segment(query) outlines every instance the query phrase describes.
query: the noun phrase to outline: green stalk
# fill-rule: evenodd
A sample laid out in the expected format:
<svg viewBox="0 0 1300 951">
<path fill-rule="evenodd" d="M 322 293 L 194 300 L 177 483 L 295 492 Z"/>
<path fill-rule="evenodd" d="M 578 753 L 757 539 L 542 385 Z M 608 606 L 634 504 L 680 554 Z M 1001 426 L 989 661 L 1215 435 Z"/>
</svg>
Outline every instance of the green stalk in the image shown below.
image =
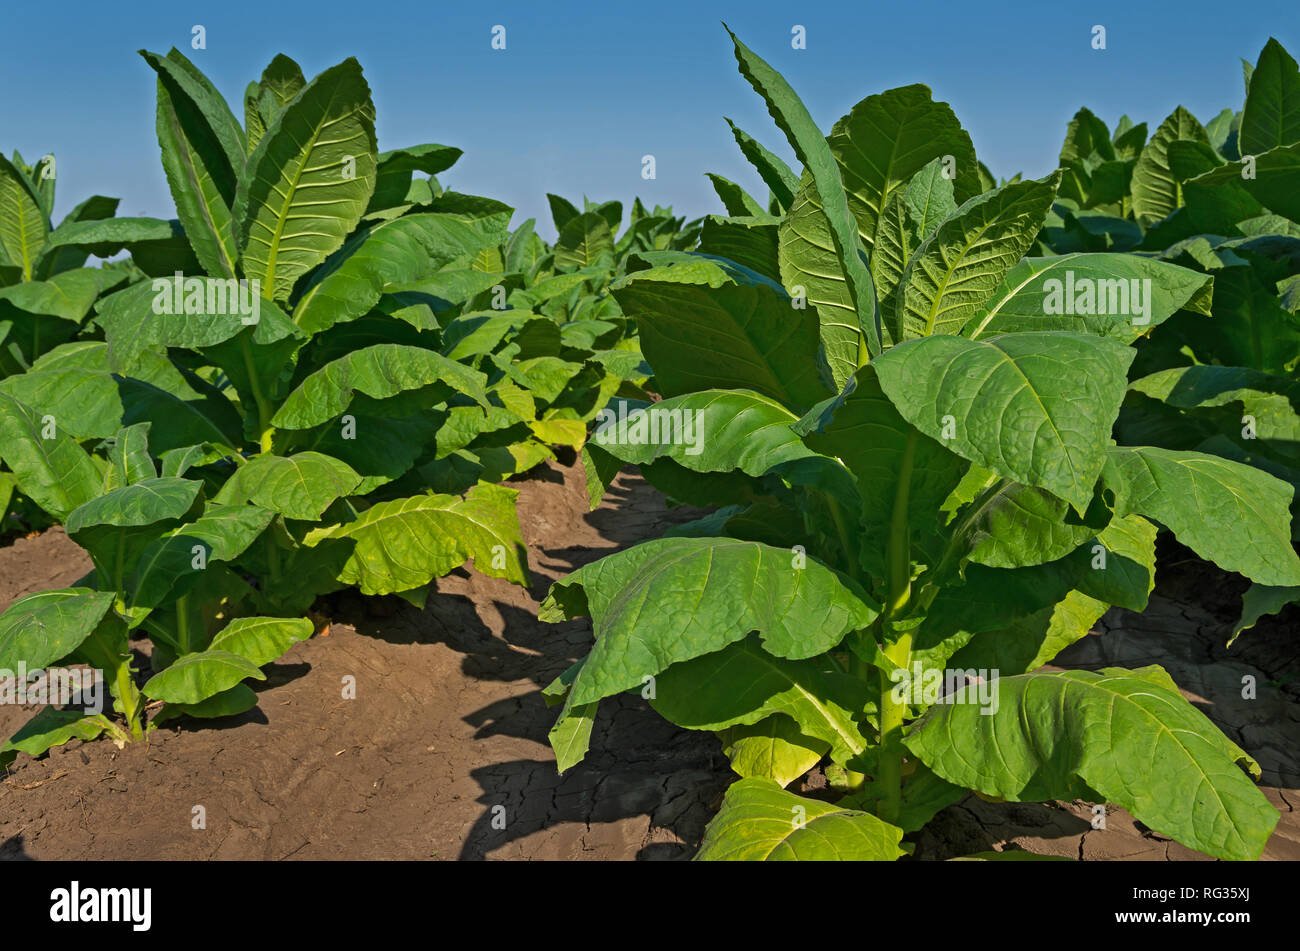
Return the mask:
<svg viewBox="0 0 1300 951">
<path fill-rule="evenodd" d="M 903 756 L 902 733 L 907 704 L 893 700 L 894 683 L 885 671 L 880 670 L 880 706 L 879 721 L 881 746 L 874 786 L 879 792 L 878 816 L 888 822 L 897 821 L 901 807 L 902 765 Z M 896 665 L 905 669 L 910 665 L 911 635 L 906 633 L 882 652 Z"/>
<path fill-rule="evenodd" d="M 914 467 L 918 433 L 910 428 L 904 450 L 891 515 L 886 553 L 887 602 L 875 626 L 881 637 L 882 652 L 896 667 L 909 668 L 911 654 L 911 634 L 904 634 L 891 644 L 883 644 L 885 623 L 906 613 L 911 596 L 911 568 L 909 511 L 911 475 Z M 907 705 L 892 698 L 894 683 L 887 671 L 881 669 L 879 715 L 880 748 L 874 786 L 878 793 L 877 814 L 886 821 L 897 821 L 901 806 L 902 762 L 903 756 L 902 731 Z"/>
<path fill-rule="evenodd" d="M 259 448 L 262 453 L 270 452 L 274 430 L 270 423 L 273 413 L 269 403 L 259 384 L 248 335 L 242 332 L 239 336 L 239 344 L 258 416 Z"/>
<path fill-rule="evenodd" d="M 181 655 L 192 652 L 193 648 L 190 643 L 189 634 L 188 595 L 182 595 L 176 600 L 177 620 L 177 641 Z"/>
</svg>

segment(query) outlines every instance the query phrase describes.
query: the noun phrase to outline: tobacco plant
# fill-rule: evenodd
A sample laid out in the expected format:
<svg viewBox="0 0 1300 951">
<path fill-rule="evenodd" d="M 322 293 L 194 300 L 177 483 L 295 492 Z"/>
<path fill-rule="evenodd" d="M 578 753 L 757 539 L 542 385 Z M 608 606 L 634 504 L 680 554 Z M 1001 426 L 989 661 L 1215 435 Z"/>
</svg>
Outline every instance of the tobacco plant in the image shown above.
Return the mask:
<svg viewBox="0 0 1300 951">
<path fill-rule="evenodd" d="M 1219 858 L 1257 858 L 1279 816 L 1252 782 L 1260 767 L 1183 697 L 1163 669 L 1041 670 L 1113 605 L 1141 611 L 1154 584 L 1154 537 L 1161 526 L 1218 566 L 1270 585 L 1300 582 L 1287 524 L 1291 487 L 1260 470 L 1202 452 L 1117 444 L 1112 437 L 1139 335 L 1180 311 L 1209 308 L 1213 284 L 1204 274 L 1134 254 L 1027 258 L 1061 187 L 1061 175 L 987 188 L 966 131 L 925 86 L 907 86 L 864 99 L 824 137 L 783 77 L 732 36 L 741 72 L 760 94 L 805 169 L 780 221 L 777 273 L 714 256 L 659 252 L 613 289 L 624 312 L 635 319 L 660 403 L 615 401 L 585 452 L 593 497 L 628 462 L 675 501 L 720 507 L 707 517 L 584 567 L 552 587 L 540 616 L 554 622 L 589 616 L 596 639 L 590 652 L 543 692 L 563 709 L 550 737 L 561 771 L 584 758 L 599 700 L 634 689 L 677 726 L 717 732 L 737 775 L 706 835 L 698 857 L 896 859 L 912 849 L 902 840 L 968 791 L 1006 801 L 1080 800 L 1118 804 L 1156 831 Z M 834 801 L 806 798 L 784 788 L 821 763 Z M 1091 306 L 1063 307 L 1064 284 L 1090 288 Z"/>
<path fill-rule="evenodd" d="M 430 176 L 450 166 L 460 151 L 436 144 L 377 153 L 370 91 L 355 60 L 347 60 L 307 82 L 291 59 L 278 56 L 246 94 L 244 126 L 194 65 L 174 50 L 165 57 L 143 54 L 158 75 L 158 139 L 193 269 L 143 279 L 98 301 L 95 321 L 103 340 L 79 340 L 56 347 L 0 390 L 0 450 L 20 489 L 64 525 L 97 565 L 78 602 L 113 611 L 47 610 L 49 599 L 18 602 L 4 616 L 12 637 L 0 639 L 6 660 L 25 660 L 29 669 L 57 658 L 28 640 L 33 630 L 60 646 L 97 645 L 104 624 L 115 651 L 129 633 L 150 636 L 155 679 L 194 681 L 199 670 L 244 671 L 271 658 L 264 648 L 234 667 L 225 656 L 193 660 L 193 654 L 239 652 L 219 644 L 224 620 L 301 615 L 320 594 L 353 585 L 366 595 L 395 594 L 422 605 L 429 582 L 470 560 L 486 575 L 528 583 L 513 490 L 490 483 L 531 466 L 575 425 L 536 411 L 551 405 L 545 353 L 559 335 L 552 320 L 536 327 L 522 311 L 475 311 L 482 294 L 496 291 L 475 263 L 506 236 L 512 209 L 490 199 L 443 191 Z M 201 691 L 144 694 L 173 704 L 174 712 L 230 711 L 229 682 L 204 675 Z M 185 581 L 134 578 L 152 544 L 168 559 L 191 542 L 203 548 Z M 112 669 L 125 736 L 139 734 L 139 711 L 125 659 Z M 527 333 L 503 356 L 481 345 L 479 318 L 508 320 Z M 149 582 L 169 596 L 140 608 L 131 586 Z M 480 453 L 459 468 L 448 460 Z"/>
</svg>

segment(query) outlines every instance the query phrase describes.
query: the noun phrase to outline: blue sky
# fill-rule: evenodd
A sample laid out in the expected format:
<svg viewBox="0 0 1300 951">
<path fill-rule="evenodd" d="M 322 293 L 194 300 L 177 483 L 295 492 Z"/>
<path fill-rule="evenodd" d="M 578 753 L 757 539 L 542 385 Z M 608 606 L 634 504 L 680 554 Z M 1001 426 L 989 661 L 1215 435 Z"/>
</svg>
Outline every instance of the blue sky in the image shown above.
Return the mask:
<svg viewBox="0 0 1300 951">
<path fill-rule="evenodd" d="M 242 89 L 278 51 L 294 56 L 310 76 L 352 54 L 360 59 L 374 93 L 380 150 L 425 142 L 458 145 L 466 154 L 442 179 L 446 186 L 503 199 L 552 235 L 544 194 L 665 203 L 690 216 L 723 210 L 703 173 L 717 171 L 765 199 L 765 191 L 732 142 L 724 114 L 789 159 L 789 151 L 758 98 L 739 75 L 720 19 L 787 76 L 824 130 L 867 94 L 920 81 L 953 106 L 983 159 L 997 175 L 1044 175 L 1053 168 L 1067 121 L 1085 103 L 1111 125 L 1124 112 L 1154 127 L 1180 103 L 1205 121 L 1226 106 L 1239 108 L 1243 94 L 1240 58 L 1254 59 L 1270 34 L 1300 55 L 1300 19 L 1294 0 L 1225 4 L 1206 0 L 1051 3 L 852 2 L 843 4 L 656 0 L 650 3 L 476 3 L 241 0 L 195 4 L 174 2 L 7 4 L 0 41 L 0 151 L 20 150 L 29 161 L 52 151 L 59 161 L 58 217 L 93 192 L 123 197 L 119 215 L 173 216 L 154 131 L 154 75 L 135 50 L 180 48 L 211 76 L 242 117 Z M 1107 29 L 1107 50 L 1091 49 L 1091 29 L 1098 23 Z M 656 156 L 656 180 L 641 179 L 641 156 Z M 190 49 L 194 24 L 206 27 L 206 50 Z M 806 27 L 807 49 L 790 48 L 795 23 Z M 491 29 L 506 26 L 506 50 L 491 49 Z"/>
</svg>

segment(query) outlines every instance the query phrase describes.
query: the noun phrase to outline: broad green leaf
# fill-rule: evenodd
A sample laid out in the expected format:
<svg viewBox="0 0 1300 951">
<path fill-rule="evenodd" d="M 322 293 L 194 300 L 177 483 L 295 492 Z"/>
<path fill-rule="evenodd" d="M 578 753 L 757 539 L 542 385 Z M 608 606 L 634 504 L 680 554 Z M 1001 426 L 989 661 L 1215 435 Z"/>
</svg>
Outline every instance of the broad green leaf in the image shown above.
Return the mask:
<svg viewBox="0 0 1300 951">
<path fill-rule="evenodd" d="M 105 586 L 111 583 L 120 590 L 120 581 L 135 565 L 144 548 L 170 528 L 170 523 L 182 518 L 190 511 L 202 486 L 201 482 L 169 477 L 157 477 L 119 488 L 84 503 L 69 514 L 64 525 L 68 535 L 89 552 L 101 572 Z"/>
<path fill-rule="evenodd" d="M 975 150 L 948 103 L 933 101 L 930 88 L 916 83 L 865 98 L 836 123 L 829 138 L 830 148 L 838 163 L 851 210 L 868 254 L 874 253 L 880 217 L 892 194 L 905 187 L 911 178 L 936 160 L 940 160 L 939 171 L 952 186 L 959 204 L 978 194 Z"/>
<path fill-rule="evenodd" d="M 708 827 L 696 859 L 703 861 L 893 861 L 905 853 L 899 844 L 904 831 L 866 812 L 846 809 L 786 792 L 775 781 L 750 777 L 734 783 L 728 790 L 721 809 Z"/>
<path fill-rule="evenodd" d="M 287 300 L 297 280 L 341 245 L 363 215 L 374 187 L 377 163 L 373 109 L 369 88 L 354 57 L 319 74 L 279 115 L 248 159 L 246 176 L 241 177 L 233 210 L 245 276 L 261 281 L 263 297 Z"/>
<path fill-rule="evenodd" d="M 56 519 L 66 519 L 73 510 L 98 496 L 103 477 L 93 460 L 71 436 L 61 430 L 55 418 L 43 418 L 27 406 L 5 393 L 0 391 L 0 457 L 14 474 L 20 490 Z"/>
<path fill-rule="evenodd" d="M 676 267 L 639 272 L 613 292 L 624 312 L 637 320 L 642 352 L 656 372 L 656 383 L 663 396 L 670 397 L 710 388 L 749 389 L 774 399 L 799 413 L 830 395 L 818 372 L 819 323 L 815 311 L 794 309 L 788 298 L 764 285 L 745 286 L 721 281 L 710 286 L 672 281 Z"/>
<path fill-rule="evenodd" d="M 1300 142 L 1272 149 L 1258 156 L 1250 166 L 1237 162 L 1231 162 L 1191 180 L 1186 186 L 1189 198 L 1197 186 L 1213 190 L 1231 186 L 1243 190 L 1276 215 L 1281 215 L 1293 222 L 1300 221 Z"/>
<path fill-rule="evenodd" d="M 991 716 L 959 693 L 954 702 L 935 706 L 907 735 L 904 744 L 944 780 L 1013 802 L 1087 796 L 1082 784 L 1122 807 L 1156 831 L 1193 848 L 1224 859 L 1257 859 L 1278 818 L 1273 808 L 1237 764 L 1244 761 L 1257 776 L 1260 768 L 1178 693 L 1160 668 L 1139 670 L 1075 671 L 1027 674 L 998 679 L 999 710 Z"/>
<path fill-rule="evenodd" d="M 436 144 L 423 144 L 379 154 L 376 187 L 367 210 L 372 211 L 398 206 L 406 201 L 412 182 L 412 174 L 417 171 L 429 175 L 434 175 L 451 167 L 463 153 L 457 148 Z"/>
<path fill-rule="evenodd" d="M 763 650 L 757 634 L 717 651 L 671 666 L 657 676 L 653 706 L 665 719 L 688 729 L 719 730 L 738 725 L 751 725 L 778 713 L 795 721 L 803 735 L 825 743 L 836 763 L 843 763 L 869 746 L 861 725 L 871 693 L 865 680 L 845 673 L 826 656 L 794 661 L 774 656 Z"/>
<path fill-rule="evenodd" d="M 1010 269 L 992 295 L 971 319 L 961 333 L 973 339 L 986 338 L 1001 333 L 1034 330 L 1070 330 L 1108 336 L 1130 344 L 1181 309 L 1208 315 L 1214 286 L 1211 276 L 1165 262 L 1135 255 L 1083 253 L 1044 258 L 1027 258 Z"/>
<path fill-rule="evenodd" d="M 929 336 L 900 344 L 873 361 L 882 389 L 907 421 L 951 451 L 1006 478 L 1043 488 L 1083 511 L 1088 504 L 1105 459 L 1105 447 L 1124 395 L 1126 371 L 1135 353 L 1115 340 L 1058 332 L 1002 334 L 984 342 L 959 337 Z"/>
<path fill-rule="evenodd" d="M 251 660 L 224 650 L 212 650 L 183 655 L 174 663 L 148 680 L 141 689 L 144 694 L 153 700 L 162 700 L 170 703 L 195 704 L 228 690 L 247 678 L 265 680 L 266 676 Z"/>
<path fill-rule="evenodd" d="M 780 279 L 779 248 L 779 227 L 781 219 L 766 214 L 755 216 L 723 218 L 718 216 L 709 216 L 702 222 L 698 252 L 732 261 L 774 281 Z"/>
<path fill-rule="evenodd" d="M 1094 528 L 1068 519 L 1070 512 L 1069 504 L 1041 489 L 1003 480 L 997 487 L 997 491 L 982 495 L 973 503 L 971 512 L 962 512 L 958 517 L 970 540 L 969 561 L 990 567 L 1011 568 L 1041 564 L 1064 557 L 1096 533 Z"/>
<path fill-rule="evenodd" d="M 581 212 L 569 201 L 560 196 L 548 193 L 546 197 L 552 214 L 553 221 L 557 234 L 562 232 L 570 221 L 580 216 Z"/>
<path fill-rule="evenodd" d="M 45 248 L 47 255 L 66 249 L 107 258 L 125 249 L 130 252 L 132 263 L 150 277 L 170 277 L 177 271 L 195 275 L 201 268 L 179 221 L 139 217 L 65 221 L 48 236 Z"/>
<path fill-rule="evenodd" d="M 356 544 L 338 579 L 344 583 L 358 586 L 363 594 L 384 594 L 409 590 L 444 575 L 472 558 L 479 573 L 525 585 L 528 581 L 515 506 L 517 490 L 487 484 L 475 486 L 464 498 L 444 495 L 424 495 L 378 503 L 362 513 L 356 520 L 339 526 L 323 537 L 352 541 Z"/>
<path fill-rule="evenodd" d="M 1287 379 L 1242 367 L 1203 365 L 1169 368 L 1131 383 L 1131 389 L 1180 410 L 1209 409 L 1239 403 L 1241 410 L 1252 418 L 1255 439 L 1294 444 L 1300 452 L 1300 380 Z M 1235 424 L 1241 421 L 1235 412 L 1228 416 Z"/>
<path fill-rule="evenodd" d="M 829 749 L 829 744 L 803 735 L 795 722 L 783 715 L 773 715 L 751 726 L 742 725 L 730 727 L 720 733 L 723 752 L 729 759 L 732 770 L 743 778 L 755 777 L 773 780 L 784 787 L 816 766 Z"/>
<path fill-rule="evenodd" d="M 308 429 L 335 419 L 348 410 L 360 395 L 380 402 L 405 392 L 441 384 L 443 388 L 466 394 L 482 406 L 487 406 L 485 374 L 434 352 L 415 346 L 392 344 L 376 344 L 335 360 L 308 376 L 285 400 L 271 420 L 273 426 L 286 429 Z"/>
<path fill-rule="evenodd" d="M 172 530 L 146 547 L 134 566 L 125 592 L 129 615 L 137 624 L 156 607 L 186 594 L 197 584 L 200 576 L 210 565 L 232 561 L 244 552 L 269 525 L 275 514 L 268 509 L 247 505 L 224 505 L 209 501 L 201 518 Z"/>
<path fill-rule="evenodd" d="M 1239 150 L 1242 155 L 1257 155 L 1275 147 L 1289 145 L 1300 140 L 1300 67 L 1277 40 L 1271 37 L 1262 50 L 1250 79 L 1239 131 Z"/>
<path fill-rule="evenodd" d="M 260 668 L 283 655 L 293 644 L 310 638 L 313 633 L 313 623 L 307 618 L 244 617 L 233 620 L 214 637 L 209 649 L 225 651 L 247 659 Z"/>
<path fill-rule="evenodd" d="M 84 588 L 67 588 L 40 592 L 15 599 L 0 616 L 0 668 L 15 672 L 21 662 L 32 672 L 68 657 L 92 633 L 112 607 L 113 594 Z"/>
<path fill-rule="evenodd" d="M 217 503 L 231 505 L 248 502 L 291 519 L 317 520 L 333 502 L 355 491 L 362 477 L 343 461 L 318 452 L 305 451 L 287 457 L 268 454 L 258 455 L 238 468 L 212 500 Z"/>
<path fill-rule="evenodd" d="M 954 670 L 997 670 L 1004 677 L 1032 671 L 1050 662 L 1064 649 L 1087 635 L 1110 606 L 1076 590 L 1067 593 L 1063 599 L 1034 613 L 994 629 L 978 633 L 963 647 L 952 654 L 946 666 Z"/>
<path fill-rule="evenodd" d="M 1168 152 L 1170 143 L 1177 140 L 1190 140 L 1210 144 L 1205 130 L 1190 112 L 1179 106 L 1160 126 L 1139 155 L 1133 173 L 1131 187 L 1133 212 L 1140 224 L 1148 225 L 1164 218 L 1184 203 L 1183 190 L 1170 168 Z"/>
<path fill-rule="evenodd" d="M 417 281 L 457 259 L 500 241 L 508 223 L 509 213 L 477 217 L 464 214 L 434 213 L 410 215 L 384 222 L 354 236 L 339 253 L 341 260 L 307 290 L 294 310 L 294 321 L 308 333 L 316 334 L 338 323 L 359 318 L 375 307 L 386 287 Z"/>
<path fill-rule="evenodd" d="M 281 113 L 306 85 L 306 79 L 298 63 L 283 54 L 277 54 L 264 70 L 258 84 L 258 109 L 266 129 L 271 128 Z"/>
<path fill-rule="evenodd" d="M 557 721 L 548 733 L 548 741 L 555 753 L 557 772 L 563 773 L 583 759 L 588 749 L 598 703 L 594 702 L 580 705 L 572 703 L 572 693 L 566 696 L 565 704 Z"/>
<path fill-rule="evenodd" d="M 1136 512 L 1164 524 L 1187 546 L 1225 570 L 1238 572 L 1261 584 L 1281 586 L 1300 584 L 1300 559 L 1291 546 L 1288 509 L 1293 493 L 1291 486 L 1256 468 L 1198 452 L 1176 451 L 1147 447 L 1111 447 L 1108 451 L 1108 482 L 1123 495 L 1122 511 Z"/>
<path fill-rule="evenodd" d="M 32 314 L 56 317 L 79 324 L 83 322 L 99 294 L 122 281 L 123 275 L 98 268 L 74 268 L 54 275 L 47 280 L 23 282 L 0 290 L 0 300 L 6 305 Z"/>
<path fill-rule="evenodd" d="M 737 470 L 758 478 L 780 463 L 810 455 L 790 427 L 798 418 L 778 402 L 756 393 L 743 390 L 706 390 L 667 399 L 628 411 L 626 402 L 614 401 L 597 418 L 598 427 L 590 442 L 625 463 L 643 466 L 665 457 L 694 472 L 726 472 Z"/>
<path fill-rule="evenodd" d="M 586 704 L 641 684 L 641 677 L 657 675 L 670 665 L 714 652 L 758 630 L 765 650 L 777 656 L 793 659 L 812 657 L 837 645 L 849 631 L 865 626 L 876 615 L 865 594 L 849 586 L 833 571 L 810 559 L 805 566 L 787 549 L 723 538 L 678 538 L 647 542 L 588 565 L 554 585 L 540 610 L 542 620 L 553 621 L 590 615 L 597 640 L 573 686 L 576 704 Z"/>
<path fill-rule="evenodd" d="M 741 73 L 764 99 L 772 116 L 812 178 L 825 217 L 841 271 L 845 276 L 853 311 L 861 328 L 866 352 L 873 355 L 880 353 L 882 333 L 876 295 L 837 163 L 830 147 L 803 104 L 784 77 L 742 43 L 728 28 Z"/>
<path fill-rule="evenodd" d="M 1043 181 L 1030 181 L 1007 185 L 971 199 L 941 224 L 914 252 L 900 281 L 896 301 L 890 317 L 894 339 L 956 333 L 983 307 L 1008 271 L 1019 262 L 1036 237 L 1054 197 L 1060 174 Z"/>
<path fill-rule="evenodd" d="M 4 743 L 0 747 L 0 769 L 4 768 L 17 752 L 24 752 L 32 756 L 38 756 L 73 739 L 87 742 L 100 736 L 108 727 L 110 722 L 102 715 L 87 715 L 78 710 L 63 710 L 53 706 L 46 706 Z"/>
<path fill-rule="evenodd" d="M 907 507 L 907 521 L 914 544 L 925 550 L 928 537 L 937 535 L 942 527 L 942 505 L 962 477 L 967 464 L 942 443 L 920 433 L 904 419 L 881 388 L 877 373 L 878 360 L 859 370 L 842 394 L 800 424 L 807 445 L 816 451 L 839 458 L 854 476 L 863 505 L 859 518 L 867 540 L 862 550 L 866 567 L 877 575 L 884 573 L 884 543 L 896 504 L 901 500 Z"/>
</svg>

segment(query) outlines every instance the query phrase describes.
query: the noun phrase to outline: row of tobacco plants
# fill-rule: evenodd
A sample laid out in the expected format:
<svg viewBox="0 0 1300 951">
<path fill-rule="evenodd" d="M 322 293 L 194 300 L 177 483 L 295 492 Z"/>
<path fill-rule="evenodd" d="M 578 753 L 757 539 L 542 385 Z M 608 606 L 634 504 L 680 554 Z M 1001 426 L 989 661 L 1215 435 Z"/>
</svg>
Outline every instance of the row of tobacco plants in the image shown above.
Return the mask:
<svg viewBox="0 0 1300 951">
<path fill-rule="evenodd" d="M 371 94 L 359 64 L 351 58 L 309 80 L 289 57 L 277 56 L 243 95 L 243 122 L 194 63 L 175 50 L 164 56 L 141 51 L 157 78 L 157 137 L 178 220 L 115 217 L 117 199 L 91 196 L 53 227 L 55 160 L 0 159 L 0 516 L 27 528 L 60 522 L 94 568 L 73 587 L 23 596 L 0 615 L 0 669 L 31 672 L 81 663 L 104 673 L 113 707 L 98 714 L 49 704 L 0 748 L 0 766 L 75 738 L 130 742 L 171 717 L 227 717 L 253 707 L 262 667 L 314 632 L 305 612 L 317 596 L 346 587 L 423 604 L 430 582 L 463 564 L 521 585 L 529 580 L 512 489 L 498 483 L 585 442 L 589 423 L 614 394 L 644 398 L 645 367 L 631 326 L 608 289 L 634 254 L 693 247 L 697 226 L 636 201 L 625 230 L 620 203 L 575 205 L 551 195 L 558 240 L 548 246 L 527 222 L 511 231 L 512 209 L 493 199 L 444 190 L 436 176 L 457 161 L 461 150 L 433 143 L 379 153 Z M 139 670 L 131 642 L 150 640 L 148 669 Z"/>
<path fill-rule="evenodd" d="M 784 78 L 733 36 L 740 71 L 762 98 L 804 168 L 797 173 L 739 129 L 735 137 L 771 193 L 765 204 L 715 175 L 727 213 L 702 222 L 700 253 L 641 252 L 611 292 L 636 325 L 659 403 L 616 398 L 584 452 L 593 503 L 621 465 L 633 464 L 671 499 L 714 508 L 710 515 L 584 567 L 553 586 L 541 612 L 545 621 L 591 618 L 594 647 L 544 692 L 562 710 L 550 737 L 561 771 L 583 759 L 601 699 L 636 690 L 675 725 L 718 733 L 736 776 L 698 854 L 705 859 L 896 859 L 912 851 L 908 837 L 969 791 L 1001 801 L 1079 800 L 1120 805 L 1153 830 L 1221 859 L 1258 858 L 1279 816 L 1255 784 L 1260 766 L 1185 699 L 1163 668 L 1042 671 L 1113 605 L 1142 612 L 1154 585 L 1156 533 L 1165 529 L 1207 561 L 1253 582 L 1241 628 L 1298 591 L 1300 567 L 1292 536 L 1300 458 L 1300 321 L 1300 72 L 1281 46 L 1271 41 L 1248 74 L 1244 107 L 1203 124 L 1180 108 L 1152 133 L 1125 119 L 1112 131 L 1085 108 L 1070 124 L 1058 171 L 1040 180 L 993 181 L 951 108 L 918 84 L 869 95 L 824 136 Z M 820 767 L 833 795 L 810 799 L 785 788 Z"/>
</svg>

